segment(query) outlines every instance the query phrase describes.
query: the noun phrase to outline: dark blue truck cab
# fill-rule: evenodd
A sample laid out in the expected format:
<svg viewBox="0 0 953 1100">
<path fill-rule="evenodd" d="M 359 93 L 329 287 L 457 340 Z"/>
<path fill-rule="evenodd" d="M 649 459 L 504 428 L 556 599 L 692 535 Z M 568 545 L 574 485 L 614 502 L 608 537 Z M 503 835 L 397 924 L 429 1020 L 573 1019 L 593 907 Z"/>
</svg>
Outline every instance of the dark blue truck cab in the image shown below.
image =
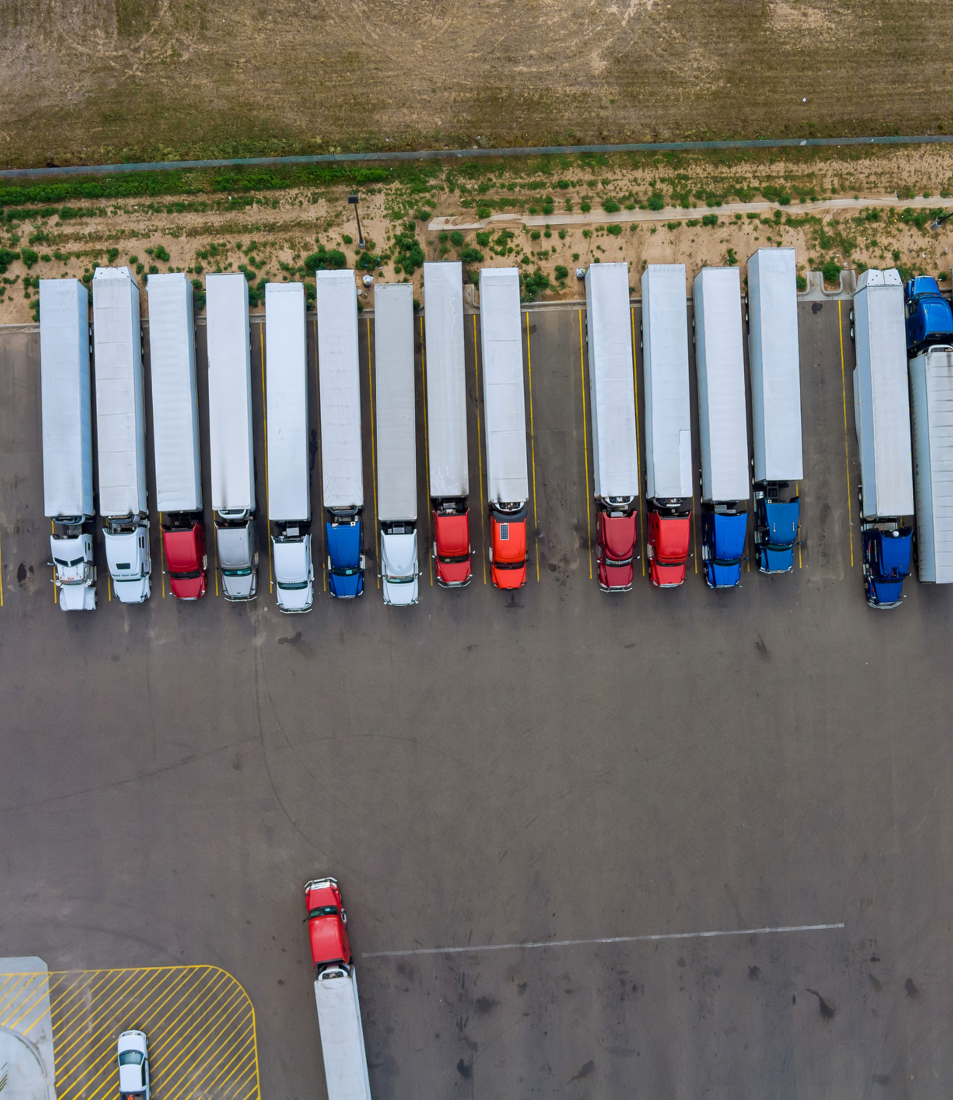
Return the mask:
<svg viewBox="0 0 953 1100">
<path fill-rule="evenodd" d="M 756 561 L 760 572 L 771 575 L 785 574 L 792 571 L 794 562 L 794 548 L 797 543 L 799 524 L 799 500 L 797 495 L 790 499 L 782 499 L 789 486 L 787 482 L 765 482 L 755 486 L 755 527 L 753 537 Z"/>
<path fill-rule="evenodd" d="M 903 598 L 902 587 L 904 579 L 909 575 L 912 555 L 912 528 L 902 526 L 892 521 L 862 524 L 863 568 L 866 595 L 868 604 L 877 609 L 890 609 L 899 606 Z"/>
<path fill-rule="evenodd" d="M 953 310 L 948 300 L 941 295 L 937 281 L 932 277 L 918 276 L 907 281 L 904 288 L 906 325 L 906 341 L 908 358 L 912 358 L 932 346 L 941 345 L 953 346 Z"/>
<path fill-rule="evenodd" d="M 744 553 L 747 524 L 747 512 L 737 510 L 733 505 L 716 504 L 703 506 L 702 518 L 701 551 L 704 567 L 706 584 L 712 589 L 726 589 L 735 587 L 740 583 L 741 565 Z"/>
<path fill-rule="evenodd" d="M 329 511 L 329 518 L 326 524 L 328 587 L 331 596 L 345 599 L 363 596 L 365 559 L 363 551 L 363 532 L 361 515 L 356 509 L 345 512 Z"/>
</svg>

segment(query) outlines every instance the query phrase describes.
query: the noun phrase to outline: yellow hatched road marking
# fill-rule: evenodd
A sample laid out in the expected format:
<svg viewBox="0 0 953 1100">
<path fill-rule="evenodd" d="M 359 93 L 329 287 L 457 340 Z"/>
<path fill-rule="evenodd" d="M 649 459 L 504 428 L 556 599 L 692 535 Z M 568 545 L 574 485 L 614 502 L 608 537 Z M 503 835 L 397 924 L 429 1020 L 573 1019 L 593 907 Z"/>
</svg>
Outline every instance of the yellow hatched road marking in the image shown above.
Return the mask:
<svg viewBox="0 0 953 1100">
<path fill-rule="evenodd" d="M 121 1031 L 137 1027 L 148 1035 L 153 1087 L 164 1100 L 200 1100 L 212 1096 L 226 1100 L 261 1100 L 254 1007 L 242 987 L 231 975 L 215 966 L 171 966 L 90 971 L 73 971 L 0 974 L 0 1024 L 25 1035 L 44 1019 L 47 995 L 52 1016 L 57 1100 L 106 1100 L 118 1085 L 114 1042 Z"/>
<path fill-rule="evenodd" d="M 585 494 L 587 518 L 587 530 L 589 569 L 589 579 L 593 579 L 590 498 L 588 460 L 587 417 L 586 406 L 583 335 L 582 328 L 582 309 L 578 313 L 581 386 L 583 417 L 584 444 Z"/>
</svg>

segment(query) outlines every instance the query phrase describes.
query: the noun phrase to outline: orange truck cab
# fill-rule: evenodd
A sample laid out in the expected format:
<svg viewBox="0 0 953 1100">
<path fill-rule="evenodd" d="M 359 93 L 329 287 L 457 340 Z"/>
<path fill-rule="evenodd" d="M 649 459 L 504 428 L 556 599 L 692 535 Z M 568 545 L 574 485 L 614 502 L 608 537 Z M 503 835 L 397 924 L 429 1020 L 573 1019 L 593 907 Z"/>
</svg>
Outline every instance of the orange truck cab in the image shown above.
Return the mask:
<svg viewBox="0 0 953 1100">
<path fill-rule="evenodd" d="M 490 555 L 492 584 L 499 589 L 518 589 L 526 583 L 526 505 L 513 512 L 506 512 L 492 506 L 490 511 L 491 529 L 491 544 Z"/>
<path fill-rule="evenodd" d="M 468 585 L 472 577 L 471 564 L 471 550 L 469 536 L 468 511 L 463 500 L 458 511 L 449 502 L 441 502 L 433 509 L 434 539 L 432 551 L 436 566 L 437 583 L 442 587 L 459 588 Z"/>
<path fill-rule="evenodd" d="M 657 510 L 651 506 L 648 514 L 646 551 L 650 564 L 651 584 L 661 588 L 677 587 L 683 583 L 690 544 L 690 530 L 691 512 L 683 510 Z"/>
</svg>

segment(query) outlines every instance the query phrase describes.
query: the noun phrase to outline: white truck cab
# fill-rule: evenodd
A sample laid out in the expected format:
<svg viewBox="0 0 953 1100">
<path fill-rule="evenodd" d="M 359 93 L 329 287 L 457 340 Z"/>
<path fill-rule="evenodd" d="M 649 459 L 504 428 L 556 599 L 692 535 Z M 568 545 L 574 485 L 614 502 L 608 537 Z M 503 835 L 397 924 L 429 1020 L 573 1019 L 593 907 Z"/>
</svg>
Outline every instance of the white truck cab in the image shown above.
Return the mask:
<svg viewBox="0 0 953 1100">
<path fill-rule="evenodd" d="M 381 532 L 382 591 L 385 604 L 396 606 L 409 606 L 418 602 L 419 592 L 419 572 L 416 528 L 408 523 L 403 527 L 393 524 L 390 530 Z"/>
<path fill-rule="evenodd" d="M 93 561 L 93 546 L 91 533 L 82 532 L 74 536 L 51 536 L 52 563 L 54 570 L 54 583 L 58 591 L 59 604 L 62 610 L 96 610 L 97 596 L 95 586 L 97 571 Z"/>
<path fill-rule="evenodd" d="M 313 579 L 314 575 L 311 551 L 311 534 L 299 535 L 297 527 L 285 526 L 283 535 L 272 537 L 273 563 L 279 610 L 286 613 L 302 613 L 311 610 L 313 603 Z"/>
<path fill-rule="evenodd" d="M 141 521 L 131 528 L 118 528 L 114 525 L 104 528 L 107 560 L 114 590 L 121 603 L 140 604 L 151 597 L 151 557 L 148 533 L 149 521 Z"/>
<path fill-rule="evenodd" d="M 229 601 L 247 601 L 255 598 L 257 593 L 257 569 L 259 556 L 255 546 L 254 520 L 249 517 L 243 525 L 216 526 L 216 536 L 219 567 L 222 575 L 224 598 Z"/>
</svg>

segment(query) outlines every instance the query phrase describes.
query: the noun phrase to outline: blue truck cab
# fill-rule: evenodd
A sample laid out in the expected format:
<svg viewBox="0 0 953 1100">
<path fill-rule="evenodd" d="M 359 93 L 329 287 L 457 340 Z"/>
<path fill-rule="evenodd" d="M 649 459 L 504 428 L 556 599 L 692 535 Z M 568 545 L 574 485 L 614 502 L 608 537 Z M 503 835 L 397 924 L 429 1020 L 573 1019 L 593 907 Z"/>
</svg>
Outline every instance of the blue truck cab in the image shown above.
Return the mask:
<svg viewBox="0 0 953 1100">
<path fill-rule="evenodd" d="M 354 510 L 343 513 L 331 511 L 326 525 L 328 588 L 332 597 L 348 599 L 363 596 L 365 559 L 363 551 L 363 535 L 362 520 L 359 512 Z"/>
<path fill-rule="evenodd" d="M 891 521 L 862 525 L 863 569 L 867 601 L 870 606 L 879 610 L 895 608 L 902 602 L 902 587 L 904 579 L 909 575 L 912 555 L 912 528 L 902 526 Z"/>
<path fill-rule="evenodd" d="M 918 276 L 907 281 L 904 289 L 906 325 L 906 341 L 908 357 L 912 358 L 934 345 L 953 345 L 953 310 L 948 300 L 941 295 L 937 281 L 932 277 Z"/>
<path fill-rule="evenodd" d="M 789 483 L 779 482 L 767 482 L 755 486 L 755 526 L 753 538 L 757 565 L 760 572 L 770 575 L 784 574 L 793 571 L 794 551 L 799 531 L 799 500 L 797 495 L 790 499 L 781 499 Z"/>
<path fill-rule="evenodd" d="M 706 584 L 712 589 L 726 589 L 736 587 L 740 582 L 741 568 L 744 552 L 747 524 L 747 512 L 738 511 L 731 505 L 718 504 L 713 506 L 706 506 L 702 513 L 702 540 L 701 551 L 704 567 Z"/>
</svg>

